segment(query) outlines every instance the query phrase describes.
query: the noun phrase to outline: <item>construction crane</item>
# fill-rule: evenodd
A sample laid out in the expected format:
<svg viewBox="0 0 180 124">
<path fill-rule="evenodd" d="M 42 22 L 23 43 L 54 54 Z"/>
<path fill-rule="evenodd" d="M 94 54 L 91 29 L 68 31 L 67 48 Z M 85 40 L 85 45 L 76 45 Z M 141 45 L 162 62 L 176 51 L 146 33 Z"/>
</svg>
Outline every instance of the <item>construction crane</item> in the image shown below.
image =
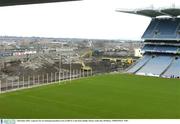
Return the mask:
<svg viewBox="0 0 180 124">
<path fill-rule="evenodd" d="M 92 50 L 88 50 L 88 51 L 84 53 L 79 57 L 84 58 L 91 58 L 92 56 Z"/>
</svg>

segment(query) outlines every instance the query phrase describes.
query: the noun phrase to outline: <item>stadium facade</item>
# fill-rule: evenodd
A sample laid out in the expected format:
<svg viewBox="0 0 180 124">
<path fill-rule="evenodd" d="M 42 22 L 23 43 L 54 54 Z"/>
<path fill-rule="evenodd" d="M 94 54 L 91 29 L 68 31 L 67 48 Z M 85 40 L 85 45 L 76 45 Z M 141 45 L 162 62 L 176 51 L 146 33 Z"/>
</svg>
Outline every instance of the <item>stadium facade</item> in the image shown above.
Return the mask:
<svg viewBox="0 0 180 124">
<path fill-rule="evenodd" d="M 177 17 L 180 15 L 180 10 L 179 8 L 171 7 L 173 8 L 153 9 L 148 9 L 126 10 L 117 10 L 117 11 L 126 13 L 135 14 L 146 16 L 152 18 L 150 23 L 146 30 L 142 36 L 142 40 L 143 39 L 145 44 L 143 48 L 142 49 L 143 53 L 143 57 L 134 64 L 127 72 L 139 75 L 144 75 L 161 77 L 174 78 L 180 78 L 180 18 Z"/>
</svg>

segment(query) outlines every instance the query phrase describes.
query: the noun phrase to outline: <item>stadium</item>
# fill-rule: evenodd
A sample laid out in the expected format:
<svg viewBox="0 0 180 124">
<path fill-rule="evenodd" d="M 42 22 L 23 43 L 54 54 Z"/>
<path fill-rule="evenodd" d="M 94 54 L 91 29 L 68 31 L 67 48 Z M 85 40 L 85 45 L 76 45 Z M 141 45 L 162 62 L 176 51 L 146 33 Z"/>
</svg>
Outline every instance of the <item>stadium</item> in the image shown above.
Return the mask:
<svg viewBox="0 0 180 124">
<path fill-rule="evenodd" d="M 178 78 L 180 77 L 180 73 L 179 68 L 180 70 L 179 50 L 180 24 L 180 20 L 178 17 L 180 13 L 180 9 L 176 8 L 163 8 L 161 9 L 142 9 L 131 11 L 121 11 L 120 9 L 120 12 L 130 13 L 147 16 L 151 18 L 152 18 L 151 22 L 148 27 L 141 38 L 144 39 L 145 45 L 142 49 L 142 50 L 144 57 L 135 64 L 132 68 L 128 70 L 128 73 L 133 73 L 139 75 L 144 75 L 161 77 L 174 78 Z"/>
<path fill-rule="evenodd" d="M 180 73 L 180 51 L 179 47 L 180 29 L 180 20 L 178 17 L 180 14 L 180 9 L 174 8 L 168 8 L 164 9 L 151 9 L 127 10 L 117 10 L 117 11 L 126 13 L 142 15 L 152 18 L 152 20 L 142 37 L 144 39 L 145 45 L 142 49 L 143 53 L 143 57 L 133 64 L 127 72 L 123 73 L 113 73 L 99 74 L 93 73 L 93 70 L 87 71 L 72 71 L 64 73 L 57 73 L 50 75 L 43 75 L 43 77 L 36 75 L 33 77 L 29 77 L 16 82 L 0 82 L 0 118 L 7 118 L 37 119 L 41 118 L 42 119 L 180 119 L 180 113 L 179 99 L 180 95 L 180 85 L 179 81 Z M 169 16 L 167 17 L 160 17 L 158 16 Z M 34 80 L 31 82 L 30 78 Z M 168 78 L 174 78 L 172 79 L 166 79 Z"/>
</svg>

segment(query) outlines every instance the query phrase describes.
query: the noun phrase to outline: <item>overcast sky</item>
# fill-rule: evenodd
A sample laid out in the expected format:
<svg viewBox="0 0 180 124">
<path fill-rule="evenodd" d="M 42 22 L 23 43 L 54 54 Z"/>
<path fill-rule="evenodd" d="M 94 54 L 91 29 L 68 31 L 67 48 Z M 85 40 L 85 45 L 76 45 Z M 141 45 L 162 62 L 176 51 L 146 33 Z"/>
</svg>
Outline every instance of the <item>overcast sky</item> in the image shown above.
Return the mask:
<svg viewBox="0 0 180 124">
<path fill-rule="evenodd" d="M 114 11 L 118 8 L 125 8 L 129 9 L 149 7 L 153 5 L 155 8 L 164 7 L 169 7 L 173 4 L 179 7 L 180 3 L 179 0 L 82 0 L 84 1 L 73 2 L 51 3 L 45 4 L 27 5 L 4 7 L 0 7 L 0 35 L 2 36 L 6 35 L 11 36 L 29 36 L 52 37 L 56 37 L 79 38 L 88 38 L 111 39 L 140 39 L 143 33 L 147 27 L 151 19 L 147 17 L 130 14 L 126 14 Z"/>
</svg>

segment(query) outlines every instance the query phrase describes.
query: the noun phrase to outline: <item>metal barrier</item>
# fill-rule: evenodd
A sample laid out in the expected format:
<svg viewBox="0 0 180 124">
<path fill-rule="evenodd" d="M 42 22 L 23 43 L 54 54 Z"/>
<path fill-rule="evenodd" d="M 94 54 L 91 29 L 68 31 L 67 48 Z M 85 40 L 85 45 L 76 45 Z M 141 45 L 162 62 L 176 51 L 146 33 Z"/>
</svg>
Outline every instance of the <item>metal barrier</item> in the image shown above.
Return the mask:
<svg viewBox="0 0 180 124">
<path fill-rule="evenodd" d="M 63 81 L 79 79 L 80 78 L 92 76 L 98 72 L 89 71 L 77 70 L 72 70 L 70 71 L 56 72 L 52 73 L 52 72 L 44 74 L 35 75 L 23 76 L 24 75 L 17 77 L 19 78 L 8 80 L 9 79 L 2 80 L 1 78 L 0 83 L 0 93 L 4 93 L 18 90 L 30 88 L 35 87 L 51 84 L 55 83 L 59 83 L 59 84 L 63 83 Z"/>
</svg>

